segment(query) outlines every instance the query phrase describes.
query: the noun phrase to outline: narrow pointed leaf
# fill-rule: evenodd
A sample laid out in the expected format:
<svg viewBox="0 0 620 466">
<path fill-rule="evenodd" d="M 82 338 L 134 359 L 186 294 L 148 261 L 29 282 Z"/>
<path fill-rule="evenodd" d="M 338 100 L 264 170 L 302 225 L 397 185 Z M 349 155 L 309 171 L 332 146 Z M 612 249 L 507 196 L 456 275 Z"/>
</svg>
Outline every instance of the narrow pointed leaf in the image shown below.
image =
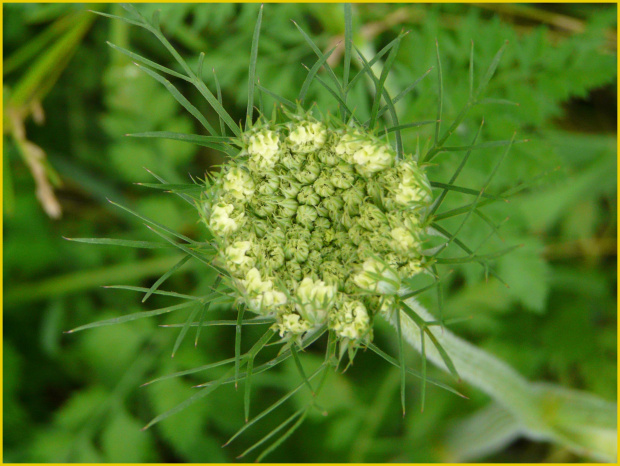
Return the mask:
<svg viewBox="0 0 620 466">
<path fill-rule="evenodd" d="M 183 96 L 173 84 L 164 77 L 148 68 L 136 63 L 137 67 L 145 72 L 159 82 L 164 85 L 173 97 L 193 116 L 201 123 L 210 134 L 216 135 L 217 133 L 201 112 Z"/>
<path fill-rule="evenodd" d="M 65 238 L 64 239 L 71 241 L 89 244 L 109 245 L 135 248 L 148 249 L 154 249 L 169 248 L 170 246 L 164 243 L 147 241 L 129 240 L 124 240 L 112 238 Z"/>
<path fill-rule="evenodd" d="M 108 41 L 107 45 L 129 57 L 134 61 L 150 67 L 162 72 L 186 81 L 188 82 L 192 82 L 191 78 L 184 75 L 150 60 L 126 49 L 116 45 Z"/>
<path fill-rule="evenodd" d="M 65 333 L 73 333 L 87 329 L 119 324 L 144 318 L 156 316 L 176 311 L 177 310 L 184 309 L 196 305 L 196 303 L 192 301 L 150 311 L 143 311 L 100 321 L 94 322 L 78 327 Z"/>
</svg>

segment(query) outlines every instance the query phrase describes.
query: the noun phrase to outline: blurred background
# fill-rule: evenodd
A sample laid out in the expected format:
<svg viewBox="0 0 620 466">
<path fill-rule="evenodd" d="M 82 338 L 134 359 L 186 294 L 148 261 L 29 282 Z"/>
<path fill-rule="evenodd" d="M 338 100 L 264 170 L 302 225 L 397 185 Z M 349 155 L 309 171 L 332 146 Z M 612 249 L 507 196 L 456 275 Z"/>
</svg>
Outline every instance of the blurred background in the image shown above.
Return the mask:
<svg viewBox="0 0 620 466">
<path fill-rule="evenodd" d="M 155 377 L 233 356 L 234 328 L 204 327 L 196 349 L 192 332 L 173 359 L 170 354 L 179 329 L 157 327 L 186 320 L 183 313 L 66 335 L 62 332 L 92 321 L 168 305 L 170 301 L 157 296 L 142 304 L 140 294 L 100 288 L 105 285 L 149 286 L 180 259 L 171 249 L 144 250 L 70 243 L 63 236 L 157 240 L 138 219 L 106 202 L 109 198 L 198 240 L 204 233 L 193 208 L 170 195 L 133 184 L 154 181 L 146 168 L 174 183 L 188 182 L 191 175 L 200 177 L 224 159 L 212 150 L 180 142 L 125 138 L 124 134 L 146 131 L 201 132 L 198 125 L 159 84 L 106 44 L 107 40 L 176 70 L 176 65 L 163 47 L 143 30 L 86 12 L 90 9 L 125 16 L 119 5 L 49 4 L 4 4 L 4 137 L 3 141 L 4 295 L 3 387 L 4 462 L 228 462 L 289 416 L 308 396 L 300 393 L 226 449 L 220 446 L 243 425 L 243 392 L 226 387 L 145 432 L 140 430 L 149 420 L 193 394 L 191 387 L 217 376 L 219 371 L 138 387 Z M 412 30 L 402 44 L 388 84 L 393 96 L 436 64 L 435 39 L 440 45 L 444 84 L 443 119 L 449 123 L 465 104 L 471 40 L 475 41 L 475 74 L 478 81 L 505 39 L 510 42 L 486 96 L 520 103 L 516 106 L 491 103 L 476 108 L 455 133 L 449 145 L 469 145 L 484 115 L 485 122 L 480 141 L 527 138 L 531 142 L 515 145 L 489 190 L 495 192 L 524 183 L 531 186 L 509 202 L 484 211 L 501 236 L 498 245 L 523 244 L 522 248 L 499 260 L 495 267 L 510 289 L 475 265 L 459 266 L 445 283 L 444 317 L 473 317 L 452 327 L 456 333 L 507 362 L 530 380 L 542 380 L 588 391 L 610 401 L 616 398 L 617 169 L 616 164 L 616 4 L 481 5 L 354 5 L 355 43 L 371 57 L 404 29 Z M 584 460 L 557 446 L 520 439 L 473 456 L 449 443 L 447 433 L 488 404 L 488 397 L 467 386 L 459 386 L 469 401 L 430 386 L 424 412 L 420 412 L 419 383 L 409 381 L 407 417 L 400 415 L 399 371 L 369 352 L 358 355 L 348 372 L 330 374 L 321 402 L 329 416 L 316 412 L 267 460 L 303 462 L 436 462 L 440 461 L 567 462 Z M 250 45 L 258 4 L 141 4 L 145 14 L 161 8 L 161 28 L 192 66 L 205 51 L 205 81 L 214 91 L 216 70 L 225 106 L 237 122 L 245 115 Z M 311 66 L 317 59 L 289 19 L 295 19 L 325 51 L 343 39 L 344 25 L 342 6 L 329 4 L 266 4 L 256 72 L 262 85 L 294 101 L 306 73 L 301 63 Z M 255 377 L 252 412 L 259 412 L 300 382 L 292 362 Z M 435 68 L 398 107 L 401 123 L 436 118 L 437 76 Z M 191 294 L 207 288 L 214 278 L 206 267 L 189 262 L 161 288 Z M 501 151 L 492 148 L 476 152 L 458 182 L 472 189 L 482 186 Z M 444 153 L 430 170 L 432 180 L 446 181 L 459 163 L 459 153 Z M 462 232 L 463 242 L 483 245 L 492 229 L 478 217 Z M 218 119 L 187 82 L 174 82 L 215 126 Z M 391 354 L 398 354 L 393 331 L 377 323 L 375 342 Z M 351 97 L 361 114 L 369 110 L 369 84 L 362 80 Z M 315 82 L 307 99 L 325 109 L 337 108 L 330 96 Z M 432 133 L 432 127 L 404 133 L 405 147 L 412 151 Z M 302 357 L 309 367 L 321 359 L 321 350 L 308 350 Z M 445 209 L 462 205 L 466 197 L 448 195 Z M 338 75 L 342 70 L 340 50 L 330 59 Z M 431 294 L 420 299 L 435 313 L 435 297 Z M 408 365 L 419 369 L 420 359 L 411 352 Z M 436 369 L 429 375 L 454 384 Z M 231 316 L 225 308 L 215 315 Z"/>
</svg>

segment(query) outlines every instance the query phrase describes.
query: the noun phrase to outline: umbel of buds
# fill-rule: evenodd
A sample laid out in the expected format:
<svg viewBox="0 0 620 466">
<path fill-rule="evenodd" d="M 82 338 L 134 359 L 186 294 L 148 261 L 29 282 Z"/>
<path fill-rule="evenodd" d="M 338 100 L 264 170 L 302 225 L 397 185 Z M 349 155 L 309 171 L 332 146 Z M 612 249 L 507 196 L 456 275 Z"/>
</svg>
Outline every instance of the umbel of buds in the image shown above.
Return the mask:
<svg viewBox="0 0 620 466">
<path fill-rule="evenodd" d="M 431 198 L 430 185 L 421 167 L 410 157 L 399 158 L 387 142 L 364 129 L 335 122 L 320 122 L 307 114 L 302 116 L 291 116 L 288 124 L 263 123 L 244 133 L 237 143 L 241 149 L 207 184 L 202 210 L 204 220 L 213 235 L 218 253 L 216 263 L 225 273 L 238 300 L 252 312 L 275 319 L 274 329 L 284 338 L 299 340 L 306 332 L 325 326 L 334 332 L 343 347 L 351 348 L 371 340 L 373 319 L 377 312 L 388 309 L 403 280 L 423 271 L 427 266 L 422 250 L 427 223 L 425 218 Z"/>
</svg>

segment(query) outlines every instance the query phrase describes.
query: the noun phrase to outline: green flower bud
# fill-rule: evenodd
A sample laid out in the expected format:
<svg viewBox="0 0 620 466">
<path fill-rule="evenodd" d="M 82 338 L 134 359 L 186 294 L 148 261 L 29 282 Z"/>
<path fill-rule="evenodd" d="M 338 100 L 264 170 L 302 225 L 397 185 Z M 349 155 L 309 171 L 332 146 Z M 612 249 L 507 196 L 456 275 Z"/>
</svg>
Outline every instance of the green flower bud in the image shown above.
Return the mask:
<svg viewBox="0 0 620 466">
<path fill-rule="evenodd" d="M 232 166 L 223 177 L 223 189 L 231 194 L 234 198 L 243 202 L 249 197 L 253 195 L 255 187 L 255 184 L 248 172 L 237 166 Z"/>
<path fill-rule="evenodd" d="M 264 173 L 264 176 L 257 177 L 255 178 L 256 192 L 262 195 L 270 196 L 274 194 L 277 190 L 279 186 L 278 178 L 275 172 L 270 170 L 270 171 Z"/>
<path fill-rule="evenodd" d="M 297 223 L 306 227 L 309 229 L 313 228 L 313 225 L 318 216 L 316 209 L 312 206 L 306 205 L 302 205 L 297 209 L 296 218 Z"/>
<path fill-rule="evenodd" d="M 289 198 L 296 198 L 302 187 L 302 184 L 297 181 L 296 179 L 291 176 L 280 176 L 280 191 L 284 197 Z"/>
<path fill-rule="evenodd" d="M 348 233 L 350 239 L 354 245 L 359 246 L 362 241 L 366 238 L 367 230 L 358 223 L 349 228 Z"/>
<path fill-rule="evenodd" d="M 315 222 L 315 228 L 327 229 L 331 227 L 331 223 L 330 220 L 324 217 L 318 217 Z"/>
<path fill-rule="evenodd" d="M 333 167 L 339 163 L 341 159 L 334 151 L 331 147 L 325 147 L 317 152 L 317 156 L 320 162 L 329 167 Z"/>
<path fill-rule="evenodd" d="M 336 221 L 342 214 L 344 202 L 340 196 L 331 196 L 323 199 L 320 205 L 327 209 L 329 213 L 329 216 L 332 221 Z"/>
<path fill-rule="evenodd" d="M 326 284 L 336 286 L 341 292 L 343 288 L 346 275 L 345 267 L 340 262 L 327 260 L 322 262 L 319 267 L 321 278 Z"/>
<path fill-rule="evenodd" d="M 314 182 L 317 178 L 321 171 L 321 167 L 317 161 L 313 158 L 309 158 L 306 163 L 303 164 L 299 170 L 293 172 L 293 176 L 302 184 L 310 184 Z"/>
<path fill-rule="evenodd" d="M 303 239 L 293 239 L 286 243 L 284 247 L 285 256 L 287 260 L 294 260 L 301 264 L 301 263 L 305 262 L 308 257 L 309 253 L 309 247 L 307 241 Z"/>
<path fill-rule="evenodd" d="M 266 268 L 266 269 L 271 271 L 275 271 L 281 268 L 284 264 L 285 260 L 285 256 L 284 251 L 280 244 L 276 241 L 270 237 L 266 237 L 262 242 L 263 247 L 262 256 L 262 263 Z"/>
<path fill-rule="evenodd" d="M 287 261 L 285 266 L 286 270 L 286 271 L 290 277 L 297 281 L 301 280 L 303 276 L 300 264 L 296 261 Z"/>
<path fill-rule="evenodd" d="M 352 227 L 357 224 L 359 216 L 352 216 L 348 213 L 346 209 L 345 209 L 343 214 L 340 220 L 341 223 L 346 229 L 350 229 Z"/>
<path fill-rule="evenodd" d="M 345 210 L 351 215 L 357 215 L 359 212 L 359 208 L 365 200 L 366 194 L 363 189 L 357 186 L 352 186 L 352 187 L 342 192 L 342 196 L 344 203 Z"/>
<path fill-rule="evenodd" d="M 277 205 L 272 198 L 260 197 L 255 197 L 250 200 L 250 205 L 254 213 L 260 217 L 263 218 L 273 215 L 276 210 Z"/>
<path fill-rule="evenodd" d="M 305 186 L 298 192 L 297 199 L 300 204 L 304 204 L 314 206 L 318 205 L 321 199 L 321 198 L 314 190 L 312 186 Z"/>
<path fill-rule="evenodd" d="M 280 160 L 280 164 L 290 171 L 298 170 L 302 165 L 306 159 L 305 155 L 293 153 L 288 149 L 283 155 Z"/>
<path fill-rule="evenodd" d="M 301 225 L 295 223 L 288 227 L 286 231 L 286 238 L 288 242 L 294 239 L 303 239 L 307 241 L 311 238 L 311 231 Z"/>
<path fill-rule="evenodd" d="M 293 217 L 296 213 L 299 205 L 295 199 L 289 198 L 281 198 L 277 200 L 277 217 L 282 218 L 289 218 Z"/>
<path fill-rule="evenodd" d="M 311 266 L 314 270 L 318 269 L 321 264 L 322 260 L 322 257 L 320 252 L 316 250 L 312 250 L 308 255 L 308 257 L 306 261 L 307 265 Z"/>
<path fill-rule="evenodd" d="M 365 202 L 360 208 L 360 215 L 358 223 L 365 228 L 370 231 L 376 230 L 387 224 L 387 219 L 385 215 L 378 207 L 371 203 Z"/>
<path fill-rule="evenodd" d="M 345 189 L 349 188 L 352 186 L 355 179 L 355 174 L 353 166 L 349 164 L 344 163 L 340 163 L 332 170 L 330 180 L 334 186 L 338 188 Z"/>
<path fill-rule="evenodd" d="M 324 172 L 317 178 L 313 185 L 315 192 L 325 199 L 333 195 L 335 191 L 335 189 L 329 178 L 329 176 Z"/>
</svg>

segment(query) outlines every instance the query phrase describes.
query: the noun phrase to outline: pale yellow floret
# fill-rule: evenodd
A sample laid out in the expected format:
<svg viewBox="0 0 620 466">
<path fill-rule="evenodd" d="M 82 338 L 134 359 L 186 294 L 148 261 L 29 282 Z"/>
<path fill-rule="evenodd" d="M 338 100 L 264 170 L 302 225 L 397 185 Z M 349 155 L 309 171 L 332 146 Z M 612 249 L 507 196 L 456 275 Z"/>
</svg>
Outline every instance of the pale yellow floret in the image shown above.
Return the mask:
<svg viewBox="0 0 620 466">
<path fill-rule="evenodd" d="M 262 130 L 252 135 L 249 139 L 247 151 L 250 157 L 249 160 L 250 167 L 256 170 L 266 170 L 272 168 L 277 162 L 279 157 L 280 143 L 279 136 L 277 132 L 269 130 Z"/>
<path fill-rule="evenodd" d="M 307 153 L 315 151 L 321 148 L 325 144 L 327 132 L 325 127 L 321 124 L 317 122 L 312 122 L 306 121 L 298 124 L 291 131 L 288 137 L 288 143 L 292 150 L 298 153 Z"/>
<path fill-rule="evenodd" d="M 285 293 L 273 289 L 273 281 L 267 278 L 263 280 L 260 273 L 257 268 L 252 268 L 246 274 L 246 278 L 240 281 L 244 288 L 248 300 L 248 304 L 251 310 L 259 313 L 268 314 L 272 312 L 276 306 L 280 306 L 286 304 L 287 300 Z"/>
<path fill-rule="evenodd" d="M 365 290 L 376 292 L 382 294 L 395 294 L 400 287 L 400 281 L 398 275 L 387 265 L 373 258 L 368 258 L 363 264 L 362 271 L 355 275 L 353 278 L 354 283 L 359 287 Z"/>
<path fill-rule="evenodd" d="M 235 199 L 246 201 L 254 192 L 255 185 L 250 175 L 242 169 L 238 167 L 234 167 L 223 177 L 223 186 L 224 190 L 230 193 Z"/>
<path fill-rule="evenodd" d="M 355 164 L 357 171 L 364 175 L 369 176 L 376 172 L 392 167 L 395 157 L 394 152 L 386 145 L 379 145 L 373 144 L 370 140 L 365 145 L 355 152 L 352 156 L 352 160 Z"/>
<path fill-rule="evenodd" d="M 234 210 L 234 205 L 221 203 L 214 206 L 209 220 L 209 225 L 213 232 L 224 237 L 237 230 L 242 222 L 243 218 L 245 214 L 242 212 L 235 217 L 230 217 Z"/>
<path fill-rule="evenodd" d="M 326 284 L 320 280 L 314 281 L 311 277 L 307 277 L 302 280 L 297 289 L 296 293 L 298 302 L 296 308 L 304 318 L 313 324 L 320 324 L 326 322 L 327 313 L 332 304 L 337 290 L 335 286 Z"/>
<path fill-rule="evenodd" d="M 295 335 L 299 335 L 307 331 L 311 328 L 311 324 L 303 319 L 299 315 L 294 313 L 286 314 L 281 316 L 281 321 L 275 325 L 276 329 L 279 333 L 280 337 L 282 337 L 287 333 Z"/>
<path fill-rule="evenodd" d="M 419 248 L 419 244 L 411 233 L 405 228 L 401 227 L 397 227 L 392 229 L 390 233 L 392 238 L 391 244 L 394 250 L 400 252 L 409 253 Z"/>
<path fill-rule="evenodd" d="M 367 335 L 370 329 L 370 320 L 365 305 L 359 301 L 346 301 L 338 311 L 332 318 L 332 322 L 331 326 L 338 336 L 342 338 L 346 338 L 352 340 L 358 340 Z"/>
<path fill-rule="evenodd" d="M 225 255 L 227 268 L 234 274 L 245 274 L 249 269 L 253 268 L 256 262 L 255 258 L 249 257 L 245 254 L 252 248 L 252 243 L 249 241 L 238 241 L 225 248 Z"/>
</svg>

